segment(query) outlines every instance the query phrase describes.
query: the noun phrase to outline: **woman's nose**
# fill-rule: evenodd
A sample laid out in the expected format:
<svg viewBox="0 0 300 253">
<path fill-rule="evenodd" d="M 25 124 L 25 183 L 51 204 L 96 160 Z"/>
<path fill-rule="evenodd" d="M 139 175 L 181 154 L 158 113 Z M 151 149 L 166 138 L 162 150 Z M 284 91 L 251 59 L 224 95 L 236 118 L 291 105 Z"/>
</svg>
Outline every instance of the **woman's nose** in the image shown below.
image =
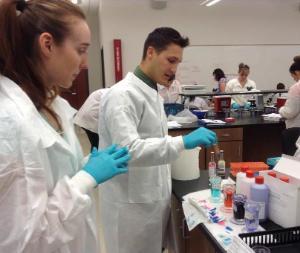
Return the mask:
<svg viewBox="0 0 300 253">
<path fill-rule="evenodd" d="M 88 67 L 88 60 L 87 56 L 84 56 L 82 60 L 80 65 L 80 69 L 87 69 Z"/>
</svg>

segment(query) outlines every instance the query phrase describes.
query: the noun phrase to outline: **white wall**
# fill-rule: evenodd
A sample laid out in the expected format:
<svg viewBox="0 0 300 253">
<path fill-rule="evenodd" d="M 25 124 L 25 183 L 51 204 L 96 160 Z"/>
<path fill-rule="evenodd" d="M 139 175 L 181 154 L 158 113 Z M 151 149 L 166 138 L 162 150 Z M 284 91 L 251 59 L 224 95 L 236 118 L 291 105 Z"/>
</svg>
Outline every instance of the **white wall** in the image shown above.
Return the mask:
<svg viewBox="0 0 300 253">
<path fill-rule="evenodd" d="M 113 48 L 112 43 L 114 39 L 118 38 L 122 40 L 123 67 L 123 75 L 132 70 L 139 64 L 141 58 L 143 45 L 146 36 L 155 28 L 161 26 L 169 26 L 173 27 L 183 34 L 189 37 L 192 45 L 221 45 L 244 44 L 300 44 L 300 38 L 299 26 L 300 22 L 299 0 L 224 0 L 218 4 L 209 8 L 204 6 L 200 6 L 199 0 L 167 0 L 167 8 L 160 10 L 151 9 L 150 0 L 102 0 L 101 20 L 102 32 L 102 41 L 104 49 L 104 58 L 106 85 L 109 86 L 114 83 L 114 67 Z M 272 69 L 268 74 L 272 75 Z M 286 66 L 287 72 L 289 66 Z"/>
</svg>

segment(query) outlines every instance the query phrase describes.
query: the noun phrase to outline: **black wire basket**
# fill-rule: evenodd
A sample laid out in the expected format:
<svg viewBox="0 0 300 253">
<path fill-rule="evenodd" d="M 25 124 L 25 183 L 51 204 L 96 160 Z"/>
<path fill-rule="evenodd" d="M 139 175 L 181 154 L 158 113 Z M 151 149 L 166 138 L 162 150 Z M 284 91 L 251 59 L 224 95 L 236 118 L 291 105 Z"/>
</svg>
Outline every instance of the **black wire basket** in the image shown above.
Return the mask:
<svg viewBox="0 0 300 253">
<path fill-rule="evenodd" d="M 239 237 L 257 253 L 269 253 L 267 252 L 276 253 L 300 253 L 300 226 L 295 227 L 281 229 L 266 231 L 239 234 Z"/>
</svg>

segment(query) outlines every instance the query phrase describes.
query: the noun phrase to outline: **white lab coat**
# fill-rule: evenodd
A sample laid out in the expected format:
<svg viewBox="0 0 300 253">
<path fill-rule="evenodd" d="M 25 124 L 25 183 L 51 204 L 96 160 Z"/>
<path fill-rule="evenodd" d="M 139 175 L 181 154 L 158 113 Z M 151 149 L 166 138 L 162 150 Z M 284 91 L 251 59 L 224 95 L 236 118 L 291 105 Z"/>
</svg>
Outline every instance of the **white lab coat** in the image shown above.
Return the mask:
<svg viewBox="0 0 300 253">
<path fill-rule="evenodd" d="M 249 79 L 248 78 L 246 84 L 242 87 L 237 77 L 227 82 L 225 89 L 225 92 L 247 92 L 249 87 L 250 88 L 253 90 L 257 89 L 256 88 L 256 83 L 253 81 Z M 244 105 L 247 101 L 247 100 L 251 98 L 251 95 L 232 95 L 232 103 L 235 102 L 239 104 L 240 106 L 244 106 Z"/>
<path fill-rule="evenodd" d="M 82 127 L 96 133 L 98 132 L 98 124 L 100 100 L 106 94 L 109 89 L 110 88 L 104 88 L 106 89 L 101 89 L 97 90 L 90 94 L 86 101 L 85 102 L 78 111 L 74 119 L 74 123 L 81 127 Z"/>
<path fill-rule="evenodd" d="M 296 145 L 297 149 L 294 155 L 295 157 L 300 159 L 300 137 L 299 137 L 296 142 Z"/>
<path fill-rule="evenodd" d="M 66 101 L 59 97 L 54 100 L 53 107 L 56 113 L 61 116 L 64 133 L 64 139 L 42 118 L 27 95 L 13 82 L 9 79 L 0 75 L 0 204 L 0 252 L 21 253 L 97 253 L 95 220 L 90 196 L 81 193 L 71 182 L 70 178 L 81 168 L 80 162 L 82 158 L 82 152 L 73 128 L 72 119 L 75 111 Z"/>
<path fill-rule="evenodd" d="M 102 200 L 101 204 L 104 235 L 108 253 L 161 253 L 162 245 L 170 212 L 171 184 L 170 168 L 169 163 L 178 157 L 180 152 L 184 149 L 182 137 L 172 137 L 167 135 L 167 122 L 163 106 L 162 99 L 158 93 L 143 82 L 132 73 L 128 73 L 125 79 L 114 85 L 101 102 L 100 111 L 101 124 L 99 126 L 100 148 L 105 147 L 113 143 L 128 147 L 132 158 L 129 165 L 129 173 L 120 175 L 101 185 Z"/>
<path fill-rule="evenodd" d="M 299 127 L 300 127 L 300 81 L 298 81 L 298 82 L 291 86 L 288 93 L 287 98 L 285 105 L 280 108 L 279 112 L 282 117 L 286 119 L 285 124 L 286 122 L 286 128 Z"/>
</svg>

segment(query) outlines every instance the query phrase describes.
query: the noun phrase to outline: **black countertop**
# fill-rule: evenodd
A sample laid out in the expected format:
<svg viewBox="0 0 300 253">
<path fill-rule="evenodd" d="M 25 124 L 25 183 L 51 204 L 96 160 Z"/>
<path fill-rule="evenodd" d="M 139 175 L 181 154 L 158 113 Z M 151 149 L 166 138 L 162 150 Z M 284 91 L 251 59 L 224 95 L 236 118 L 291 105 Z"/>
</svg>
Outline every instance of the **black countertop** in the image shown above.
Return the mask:
<svg viewBox="0 0 300 253">
<path fill-rule="evenodd" d="M 211 129 L 226 128 L 244 127 L 248 126 L 271 125 L 279 125 L 279 124 L 284 126 L 284 120 L 281 119 L 279 122 L 271 121 L 264 120 L 260 113 L 246 111 L 244 112 L 230 112 L 232 113 L 226 115 L 226 117 L 230 116 L 235 118 L 235 122 L 217 125 L 202 124 L 200 120 L 197 122 L 192 123 L 188 124 L 181 124 L 182 126 L 178 128 L 169 129 L 169 131 L 176 130 L 183 130 L 194 129 L 199 127 L 204 126 Z M 225 113 L 217 113 L 215 116 L 211 117 L 206 117 L 209 119 L 214 119 L 225 120 Z"/>
</svg>

